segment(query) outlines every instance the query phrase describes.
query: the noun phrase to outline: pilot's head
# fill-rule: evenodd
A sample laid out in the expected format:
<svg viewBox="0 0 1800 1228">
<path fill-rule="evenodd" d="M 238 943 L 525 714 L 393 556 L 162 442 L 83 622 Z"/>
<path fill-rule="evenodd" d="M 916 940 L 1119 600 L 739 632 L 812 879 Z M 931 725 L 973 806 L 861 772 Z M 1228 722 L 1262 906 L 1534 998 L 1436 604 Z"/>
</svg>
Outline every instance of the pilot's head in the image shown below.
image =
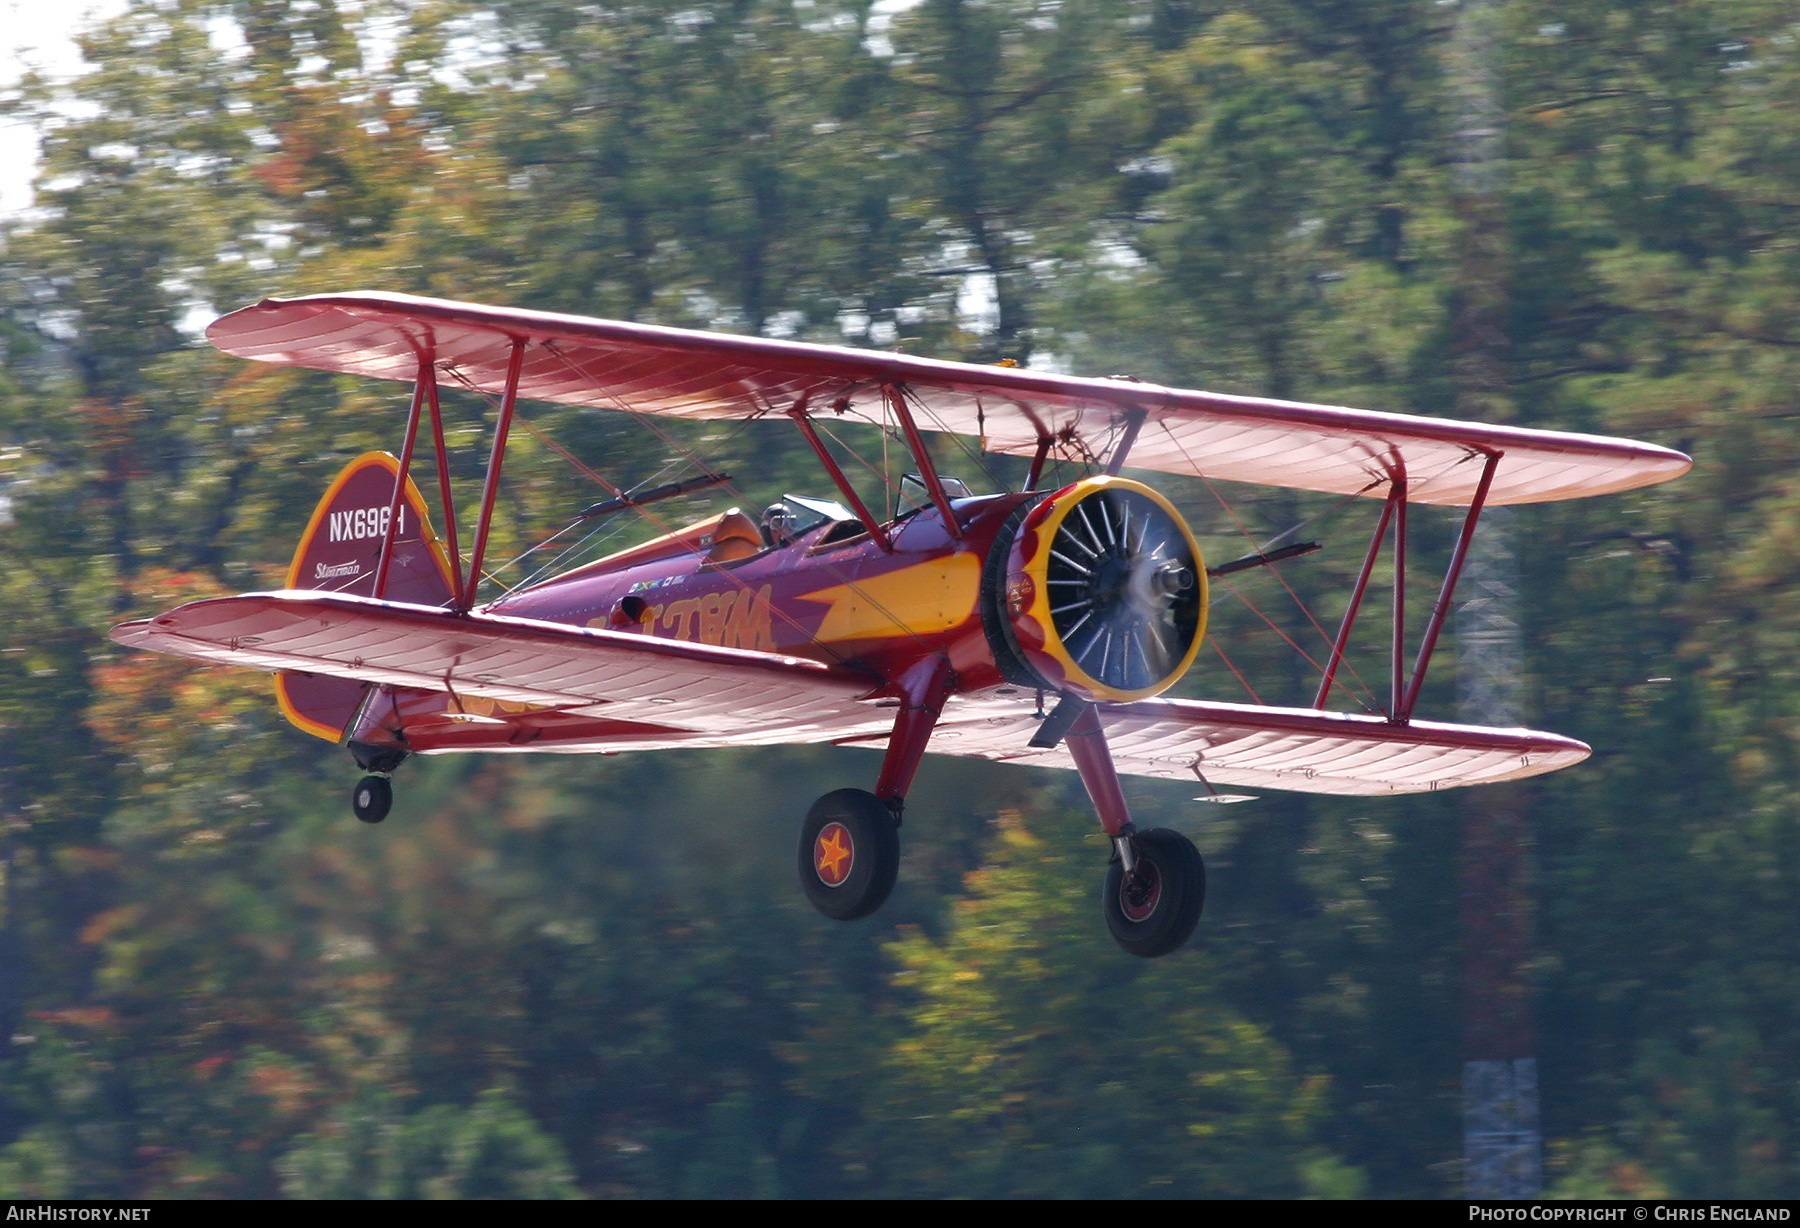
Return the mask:
<svg viewBox="0 0 1800 1228">
<path fill-rule="evenodd" d="M 768 507 L 762 515 L 761 526 L 764 537 L 768 544 L 772 546 L 785 544 L 793 540 L 796 521 L 795 513 L 783 503 L 776 503 Z"/>
</svg>

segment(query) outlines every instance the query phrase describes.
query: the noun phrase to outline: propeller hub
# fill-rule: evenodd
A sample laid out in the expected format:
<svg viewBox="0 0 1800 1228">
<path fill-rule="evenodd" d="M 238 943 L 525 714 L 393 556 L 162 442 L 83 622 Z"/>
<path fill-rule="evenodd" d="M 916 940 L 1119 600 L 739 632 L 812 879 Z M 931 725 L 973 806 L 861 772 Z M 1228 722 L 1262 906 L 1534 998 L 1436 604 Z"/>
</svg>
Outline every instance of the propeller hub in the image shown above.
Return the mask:
<svg viewBox="0 0 1800 1228">
<path fill-rule="evenodd" d="M 1160 558 L 1152 553 L 1135 558 L 1131 581 L 1135 609 L 1144 616 L 1159 616 L 1167 612 L 1181 596 L 1194 586 L 1193 570 L 1178 561 Z"/>
</svg>

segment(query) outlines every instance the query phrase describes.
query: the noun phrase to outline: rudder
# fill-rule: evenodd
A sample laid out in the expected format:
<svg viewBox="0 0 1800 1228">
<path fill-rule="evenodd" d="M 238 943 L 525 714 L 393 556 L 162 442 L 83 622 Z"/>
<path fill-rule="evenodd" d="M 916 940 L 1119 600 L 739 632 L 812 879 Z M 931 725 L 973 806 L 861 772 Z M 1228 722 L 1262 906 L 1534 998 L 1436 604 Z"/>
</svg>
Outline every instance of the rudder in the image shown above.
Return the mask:
<svg viewBox="0 0 1800 1228">
<path fill-rule="evenodd" d="M 286 578 L 286 588 L 327 591 L 372 597 L 399 461 L 387 452 L 369 452 L 351 461 L 329 486 L 302 535 Z M 399 509 L 400 526 L 384 587 L 382 599 L 429 606 L 448 605 L 454 593 L 450 561 L 430 525 L 426 505 L 415 484 L 408 477 Z M 276 675 L 277 698 L 284 716 L 300 730 L 334 742 L 341 741 L 363 700 L 366 684 L 356 680 L 284 671 Z"/>
</svg>

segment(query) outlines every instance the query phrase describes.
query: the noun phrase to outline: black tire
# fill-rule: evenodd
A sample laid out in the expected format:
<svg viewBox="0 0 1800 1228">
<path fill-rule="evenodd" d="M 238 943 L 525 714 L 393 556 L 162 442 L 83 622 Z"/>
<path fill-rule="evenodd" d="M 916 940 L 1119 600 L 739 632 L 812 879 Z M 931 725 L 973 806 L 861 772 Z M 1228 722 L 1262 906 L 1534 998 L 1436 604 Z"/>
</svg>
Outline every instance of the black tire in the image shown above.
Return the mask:
<svg viewBox="0 0 1800 1228">
<path fill-rule="evenodd" d="M 382 822 L 388 815 L 392 802 L 392 782 L 384 776 L 370 775 L 362 778 L 355 787 L 352 794 L 352 808 L 357 819 L 365 823 L 374 824 Z"/>
<path fill-rule="evenodd" d="M 1206 888 L 1204 863 L 1197 849 L 1182 833 L 1167 829 L 1153 829 L 1133 836 L 1136 867 L 1129 879 L 1118 859 L 1108 866 L 1102 902 L 1104 916 L 1111 935 L 1122 949 L 1141 958 L 1156 958 L 1180 948 L 1191 935 L 1203 910 Z"/>
<path fill-rule="evenodd" d="M 803 826 L 798 847 L 798 871 L 807 898 L 821 913 L 838 920 L 852 920 L 872 914 L 886 901 L 897 879 L 900 840 L 895 819 L 888 806 L 866 790 L 841 789 L 821 797 L 811 808 Z"/>
</svg>

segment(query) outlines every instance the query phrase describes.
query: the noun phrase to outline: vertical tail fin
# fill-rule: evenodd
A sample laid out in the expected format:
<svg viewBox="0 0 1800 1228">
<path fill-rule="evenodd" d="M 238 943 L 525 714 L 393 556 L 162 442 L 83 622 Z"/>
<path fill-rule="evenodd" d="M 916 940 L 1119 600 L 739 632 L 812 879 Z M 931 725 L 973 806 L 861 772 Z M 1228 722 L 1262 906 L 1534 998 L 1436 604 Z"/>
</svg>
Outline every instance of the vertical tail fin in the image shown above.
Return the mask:
<svg viewBox="0 0 1800 1228">
<path fill-rule="evenodd" d="M 385 452 L 369 452 L 353 460 L 328 487 L 302 536 L 287 575 L 286 588 L 330 591 L 372 597 L 398 467 L 398 459 Z M 431 527 L 422 495 L 408 478 L 398 512 L 400 523 L 382 596 L 384 600 L 435 606 L 447 605 L 453 594 L 451 563 Z M 296 728 L 334 742 L 342 739 L 364 698 L 366 683 L 317 675 L 286 672 L 276 675 L 277 698 L 284 715 Z"/>
</svg>

